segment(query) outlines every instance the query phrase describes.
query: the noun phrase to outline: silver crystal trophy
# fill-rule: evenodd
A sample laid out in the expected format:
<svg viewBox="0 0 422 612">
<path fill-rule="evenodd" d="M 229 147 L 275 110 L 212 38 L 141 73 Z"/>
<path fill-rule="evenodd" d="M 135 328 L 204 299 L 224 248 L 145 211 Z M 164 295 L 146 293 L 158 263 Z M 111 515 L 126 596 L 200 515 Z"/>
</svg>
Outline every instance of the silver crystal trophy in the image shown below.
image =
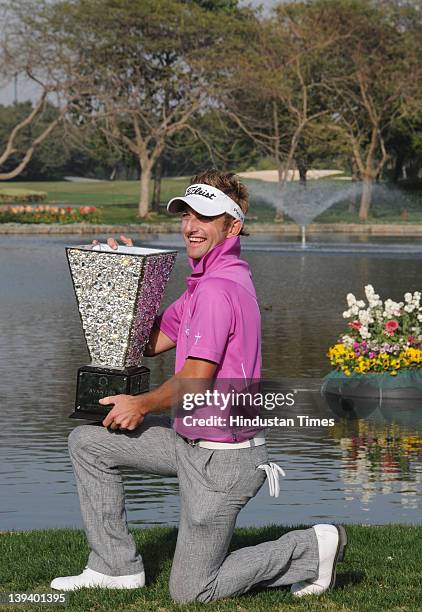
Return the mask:
<svg viewBox="0 0 422 612">
<path fill-rule="evenodd" d="M 75 410 L 70 416 L 79 419 L 103 419 L 114 404 L 105 406 L 98 403 L 99 398 L 120 394 L 136 395 L 149 390 L 149 369 L 141 364 L 141 359 L 163 296 L 164 290 L 175 262 L 177 251 L 121 246 L 115 251 L 105 244 L 67 247 L 66 252 L 86 342 L 91 360 L 91 364 L 80 367 L 78 371 Z"/>
</svg>

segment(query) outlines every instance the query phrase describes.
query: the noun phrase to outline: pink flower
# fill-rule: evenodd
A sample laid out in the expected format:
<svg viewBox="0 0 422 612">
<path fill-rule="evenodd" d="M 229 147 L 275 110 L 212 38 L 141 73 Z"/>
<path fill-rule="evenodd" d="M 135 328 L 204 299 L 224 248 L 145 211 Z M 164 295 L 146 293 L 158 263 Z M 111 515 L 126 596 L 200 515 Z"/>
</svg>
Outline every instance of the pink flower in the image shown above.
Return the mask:
<svg viewBox="0 0 422 612">
<path fill-rule="evenodd" d="M 354 329 L 358 330 L 362 327 L 362 323 L 358 321 L 353 321 L 348 323 L 348 326 Z"/>
<path fill-rule="evenodd" d="M 393 335 L 397 329 L 399 325 L 397 321 L 394 320 L 390 320 L 386 322 L 385 326 L 385 330 L 389 335 Z"/>
</svg>

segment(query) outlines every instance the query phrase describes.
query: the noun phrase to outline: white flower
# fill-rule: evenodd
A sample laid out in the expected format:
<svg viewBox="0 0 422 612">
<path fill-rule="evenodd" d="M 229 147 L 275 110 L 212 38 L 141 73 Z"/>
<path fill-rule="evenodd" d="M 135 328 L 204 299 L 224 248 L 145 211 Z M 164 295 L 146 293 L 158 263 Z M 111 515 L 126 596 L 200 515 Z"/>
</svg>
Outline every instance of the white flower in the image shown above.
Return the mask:
<svg viewBox="0 0 422 612">
<path fill-rule="evenodd" d="M 356 303 L 356 299 L 354 295 L 352 293 L 348 293 L 346 297 L 347 303 L 349 307 L 349 308 L 355 304 Z"/>
<path fill-rule="evenodd" d="M 384 307 L 385 308 L 384 312 L 384 316 L 389 317 L 387 318 L 398 316 L 402 315 L 401 314 L 401 309 L 404 305 L 404 303 L 402 302 L 397 303 L 390 299 L 386 299 Z"/>
<path fill-rule="evenodd" d="M 346 319 L 350 317 L 351 315 L 350 311 L 346 310 L 348 311 L 344 311 L 343 314 L 343 318 L 347 318 Z"/>
<path fill-rule="evenodd" d="M 413 304 L 409 304 L 409 303 L 404 306 L 404 311 L 410 313 L 414 311 L 415 307 Z"/>
<path fill-rule="evenodd" d="M 384 303 L 380 299 L 378 294 L 373 294 L 368 300 L 368 301 L 370 308 L 377 308 L 381 306 L 382 308 L 383 304 Z"/>
<path fill-rule="evenodd" d="M 365 294 L 368 300 L 371 299 L 371 298 L 375 293 L 374 289 L 372 285 L 368 285 L 364 287 L 365 293 Z"/>
<path fill-rule="evenodd" d="M 413 298 L 412 294 L 408 292 L 404 295 L 405 302 L 409 303 L 412 302 Z"/>
<path fill-rule="evenodd" d="M 356 306 L 358 306 L 360 308 L 364 308 L 365 306 L 365 302 L 362 300 L 360 300 L 356 302 Z"/>
<path fill-rule="evenodd" d="M 373 318 L 370 313 L 369 310 L 360 310 L 358 314 L 358 318 L 361 323 L 365 326 L 369 325 L 368 324 L 373 322 Z"/>
<path fill-rule="evenodd" d="M 351 348 L 353 346 L 354 340 L 351 336 L 347 335 L 344 335 L 342 338 L 343 343 L 347 348 Z"/>
</svg>

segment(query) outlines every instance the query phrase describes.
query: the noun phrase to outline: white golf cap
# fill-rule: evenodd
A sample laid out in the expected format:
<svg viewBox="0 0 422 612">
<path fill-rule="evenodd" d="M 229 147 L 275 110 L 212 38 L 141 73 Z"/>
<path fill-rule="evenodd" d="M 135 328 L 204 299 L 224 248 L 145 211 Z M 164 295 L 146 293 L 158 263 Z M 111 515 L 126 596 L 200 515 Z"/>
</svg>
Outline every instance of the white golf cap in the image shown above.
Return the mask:
<svg viewBox="0 0 422 612">
<path fill-rule="evenodd" d="M 216 188 L 206 184 L 192 184 L 186 190 L 185 195 L 171 199 L 167 205 L 168 212 L 173 213 L 181 212 L 186 204 L 203 216 L 216 216 L 223 213 L 227 213 L 244 223 L 245 216 L 239 205 L 223 192 Z"/>
</svg>

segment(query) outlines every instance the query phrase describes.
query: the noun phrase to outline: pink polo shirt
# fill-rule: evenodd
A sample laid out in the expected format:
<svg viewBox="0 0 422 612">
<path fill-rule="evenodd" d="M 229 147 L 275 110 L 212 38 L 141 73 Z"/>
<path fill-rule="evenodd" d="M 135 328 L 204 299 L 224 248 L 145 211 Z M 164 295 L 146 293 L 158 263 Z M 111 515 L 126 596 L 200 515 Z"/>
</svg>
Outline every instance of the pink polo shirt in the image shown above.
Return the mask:
<svg viewBox="0 0 422 612">
<path fill-rule="evenodd" d="M 253 380 L 259 380 L 261 373 L 261 325 L 259 308 L 249 266 L 246 262 L 240 259 L 240 237 L 232 237 L 224 240 L 198 261 L 189 258 L 193 273 L 187 278 L 187 290 L 155 320 L 161 329 L 176 345 L 176 355 L 175 372 L 180 371 L 188 357 L 201 358 L 218 364 L 215 376 L 217 389 L 225 391 L 235 387 L 240 390 Z M 257 429 L 249 427 L 232 429 L 229 425 L 229 412 L 234 409 L 229 406 L 223 411 L 206 407 L 197 407 L 189 412 L 179 411 L 173 421 L 173 427 L 180 434 L 191 439 L 204 439 L 229 442 L 246 440 L 256 434 Z M 206 418 L 213 415 L 226 419 L 226 424 L 195 427 L 184 425 L 182 417 L 188 415 L 197 418 Z M 249 409 L 247 416 L 252 416 Z"/>
</svg>

